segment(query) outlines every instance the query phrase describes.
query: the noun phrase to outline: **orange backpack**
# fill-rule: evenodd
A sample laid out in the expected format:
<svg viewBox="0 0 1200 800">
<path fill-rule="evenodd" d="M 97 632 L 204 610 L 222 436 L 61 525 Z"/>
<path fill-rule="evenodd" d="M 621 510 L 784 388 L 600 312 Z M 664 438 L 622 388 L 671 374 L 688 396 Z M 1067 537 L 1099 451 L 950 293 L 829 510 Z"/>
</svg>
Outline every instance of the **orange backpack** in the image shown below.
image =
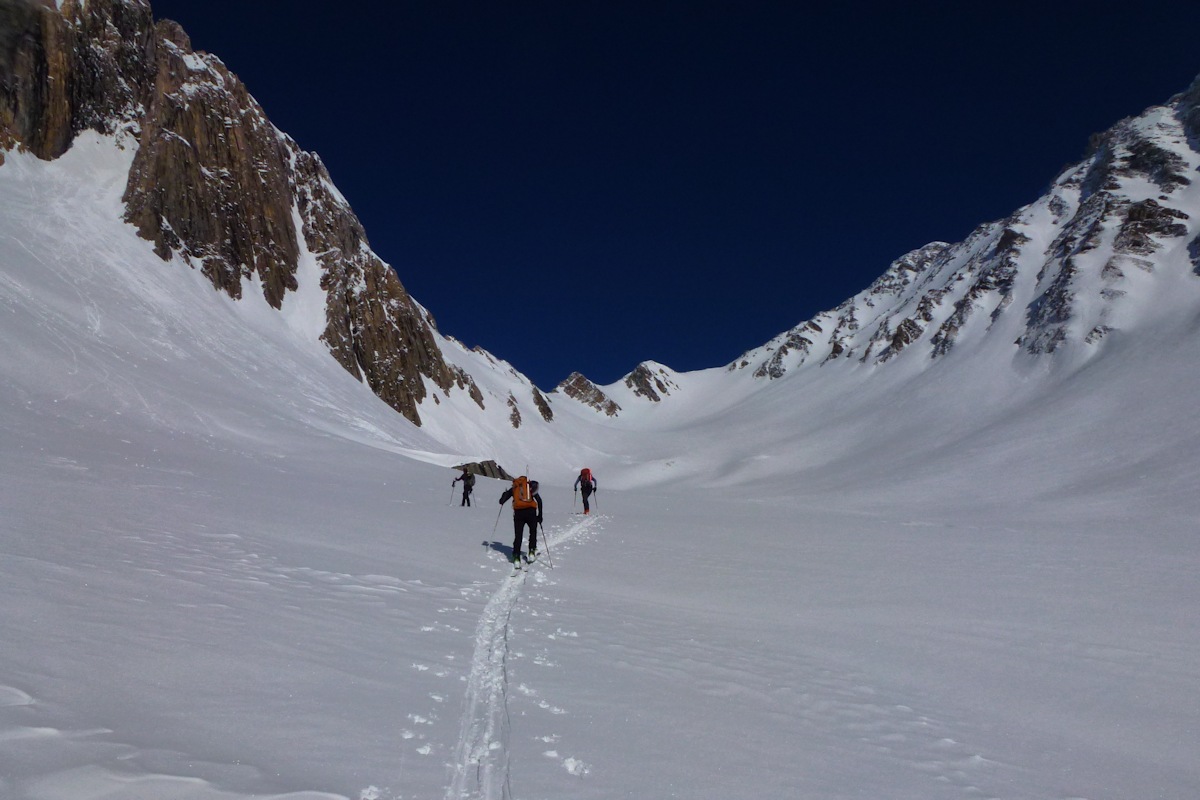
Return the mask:
<svg viewBox="0 0 1200 800">
<path fill-rule="evenodd" d="M 513 509 L 532 508 L 537 508 L 537 502 L 534 498 L 532 489 L 526 476 L 520 476 L 513 481 L 512 491 Z"/>
</svg>

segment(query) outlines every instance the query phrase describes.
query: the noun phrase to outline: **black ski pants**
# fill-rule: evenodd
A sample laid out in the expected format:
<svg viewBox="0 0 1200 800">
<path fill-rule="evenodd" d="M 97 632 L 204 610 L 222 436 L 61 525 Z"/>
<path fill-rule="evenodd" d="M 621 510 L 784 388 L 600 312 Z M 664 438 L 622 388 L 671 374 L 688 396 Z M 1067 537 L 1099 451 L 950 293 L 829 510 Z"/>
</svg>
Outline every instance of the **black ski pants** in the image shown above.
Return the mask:
<svg viewBox="0 0 1200 800">
<path fill-rule="evenodd" d="M 529 550 L 536 550 L 537 543 L 538 517 L 537 507 L 514 509 L 514 534 L 513 555 L 519 555 L 522 551 L 522 544 L 525 526 L 529 527 Z"/>
</svg>

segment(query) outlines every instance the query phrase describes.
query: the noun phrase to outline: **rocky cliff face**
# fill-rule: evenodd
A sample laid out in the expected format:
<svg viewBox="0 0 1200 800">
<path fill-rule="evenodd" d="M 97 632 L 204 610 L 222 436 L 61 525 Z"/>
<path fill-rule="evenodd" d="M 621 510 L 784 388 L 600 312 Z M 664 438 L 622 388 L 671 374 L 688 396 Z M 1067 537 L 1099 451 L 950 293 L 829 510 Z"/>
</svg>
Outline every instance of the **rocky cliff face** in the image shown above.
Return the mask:
<svg viewBox="0 0 1200 800">
<path fill-rule="evenodd" d="M 747 353 L 727 367 L 731 371 L 749 370 L 756 378 L 777 379 L 800 367 L 852 359 L 879 366 L 899 356 L 937 359 L 947 355 L 967 336 L 1004 335 L 1014 354 L 1045 355 L 1069 346 L 1085 353 L 1117 328 L 1130 303 L 1130 289 L 1166 269 L 1167 255 L 1186 245 L 1192 271 L 1200 275 L 1200 236 L 1196 219 L 1197 201 L 1190 193 L 1200 162 L 1200 79 L 1187 91 L 1136 118 L 1125 120 L 1092 140 L 1084 160 L 1061 173 L 1044 196 L 1007 219 L 982 225 L 961 243 L 932 243 L 899 259 L 865 291 Z"/>
<path fill-rule="evenodd" d="M 140 120 L 140 143 L 125 194 L 127 218 L 165 259 L 175 252 L 200 269 L 218 288 L 240 298 L 244 280 L 256 276 L 262 281 L 264 295 L 270 304 L 279 309 L 285 292 L 295 289 L 299 247 L 292 217 L 291 153 L 242 84 L 218 60 L 194 55 L 187 37 L 175 22 L 158 22 L 147 53 L 152 82 Z"/>
<path fill-rule="evenodd" d="M 216 56 L 194 52 L 186 34 L 172 21 L 155 22 L 146 0 L 64 0 L 60 7 L 50 0 L 0 0 L 0 151 L 19 145 L 48 160 L 63 154 L 79 132 L 90 129 L 136 140 L 137 150 L 125 194 L 127 218 L 165 259 L 175 256 L 203 272 L 216 288 L 239 298 L 246 286 L 258 284 L 267 302 L 278 309 L 297 286 L 296 273 L 303 246 L 318 257 L 327 299 L 324 341 L 340 364 L 413 422 L 420 425 L 418 407 L 426 394 L 426 379 L 445 392 L 457 387 L 481 398 L 469 375 L 448 367 L 435 340 L 433 318 L 410 298 L 394 272 L 371 251 L 361 224 L 336 190 L 319 159 L 276 130 L 248 91 Z"/>
<path fill-rule="evenodd" d="M 454 387 L 468 391 L 475 402 L 482 407 L 482 395 L 468 374 L 447 365 L 433 336 L 434 322 L 430 315 L 410 297 L 394 273 L 369 248 L 363 227 L 342 198 L 335 194 L 324 166 L 314 154 L 296 152 L 293 167 L 293 191 L 302 220 L 303 233 L 309 251 L 316 254 L 323 270 L 322 289 L 327 293 L 326 326 L 322 338 L 345 369 L 365 380 L 376 394 L 419 425 L 417 406 L 426 396 L 425 377 L 445 392 Z"/>
<path fill-rule="evenodd" d="M 147 53 L 153 38 L 150 5 L 139 0 L 63 0 L 60 10 L 51 0 L 0 0 L 0 147 L 22 146 L 45 160 L 57 157 L 67 150 L 78 133 L 89 128 L 108 134 L 136 120 L 149 80 Z"/>
</svg>

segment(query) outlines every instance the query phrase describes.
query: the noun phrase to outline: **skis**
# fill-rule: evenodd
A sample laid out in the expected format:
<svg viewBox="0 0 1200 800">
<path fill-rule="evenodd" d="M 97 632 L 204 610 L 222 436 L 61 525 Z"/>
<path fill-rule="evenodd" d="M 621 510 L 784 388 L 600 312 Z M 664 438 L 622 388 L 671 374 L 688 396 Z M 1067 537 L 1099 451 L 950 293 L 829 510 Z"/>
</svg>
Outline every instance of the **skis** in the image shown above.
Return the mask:
<svg viewBox="0 0 1200 800">
<path fill-rule="evenodd" d="M 527 570 L 532 565 L 537 562 L 537 555 L 531 558 L 527 556 L 520 556 L 514 561 L 509 560 L 512 565 L 513 569 L 512 575 L 514 576 L 523 570 Z"/>
</svg>

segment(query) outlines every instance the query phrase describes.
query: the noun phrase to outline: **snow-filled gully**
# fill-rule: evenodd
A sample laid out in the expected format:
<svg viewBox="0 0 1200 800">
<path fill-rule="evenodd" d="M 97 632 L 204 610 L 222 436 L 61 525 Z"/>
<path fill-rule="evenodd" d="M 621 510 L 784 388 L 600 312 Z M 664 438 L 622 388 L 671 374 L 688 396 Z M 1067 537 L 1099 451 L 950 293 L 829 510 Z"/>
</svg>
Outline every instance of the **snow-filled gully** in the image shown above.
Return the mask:
<svg viewBox="0 0 1200 800">
<path fill-rule="evenodd" d="M 510 620 L 531 570 L 547 568 L 547 562 L 539 560 L 536 564 L 505 578 L 487 603 L 476 629 L 474 650 L 466 688 L 459 736 L 455 751 L 452 780 L 445 796 L 447 800 L 510 800 L 509 734 L 507 658 L 509 651 Z M 545 534 L 552 554 L 554 546 L 574 540 L 591 526 L 597 517 L 591 517 L 572 524 L 556 535 Z"/>
</svg>

